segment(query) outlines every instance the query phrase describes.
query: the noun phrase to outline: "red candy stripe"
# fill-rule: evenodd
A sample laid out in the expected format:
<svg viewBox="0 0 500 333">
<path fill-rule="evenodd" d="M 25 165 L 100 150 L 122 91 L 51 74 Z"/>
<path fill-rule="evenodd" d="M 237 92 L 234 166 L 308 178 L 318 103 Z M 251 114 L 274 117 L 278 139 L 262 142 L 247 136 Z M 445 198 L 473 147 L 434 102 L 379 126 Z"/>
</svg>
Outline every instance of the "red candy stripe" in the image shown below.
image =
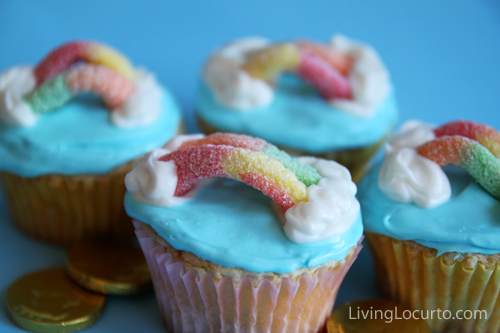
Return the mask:
<svg viewBox="0 0 500 333">
<path fill-rule="evenodd" d="M 314 54 L 306 51 L 301 51 L 301 60 L 297 69 L 296 70 L 299 76 L 317 88 L 321 95 L 326 99 L 332 99 L 336 98 L 343 99 L 350 99 L 352 96 L 351 86 L 349 80 L 327 62 Z"/>
<path fill-rule="evenodd" d="M 182 144 L 179 148 L 180 149 L 187 147 L 200 146 L 207 144 L 220 145 L 225 145 L 234 147 L 243 148 L 254 151 L 261 151 L 267 146 L 267 142 L 261 139 L 260 139 L 245 135 L 238 135 L 226 133 L 215 133 L 211 135 L 200 139 L 187 141 Z"/>
<path fill-rule="evenodd" d="M 181 196 L 185 194 L 197 184 L 199 180 L 212 177 L 228 177 L 221 165 L 221 160 L 231 153 L 238 149 L 233 147 L 218 145 L 220 146 L 209 145 L 197 147 L 189 147 L 175 151 L 160 158 L 159 161 L 174 161 L 177 167 L 178 183 L 174 195 Z"/>
<path fill-rule="evenodd" d="M 37 82 L 37 86 L 48 80 L 56 76 L 56 75 L 70 67 L 74 63 L 86 60 L 86 55 L 85 51 L 88 46 L 89 42 L 77 41 L 66 43 L 50 52 L 37 66 L 34 70 L 34 72 Z"/>
</svg>

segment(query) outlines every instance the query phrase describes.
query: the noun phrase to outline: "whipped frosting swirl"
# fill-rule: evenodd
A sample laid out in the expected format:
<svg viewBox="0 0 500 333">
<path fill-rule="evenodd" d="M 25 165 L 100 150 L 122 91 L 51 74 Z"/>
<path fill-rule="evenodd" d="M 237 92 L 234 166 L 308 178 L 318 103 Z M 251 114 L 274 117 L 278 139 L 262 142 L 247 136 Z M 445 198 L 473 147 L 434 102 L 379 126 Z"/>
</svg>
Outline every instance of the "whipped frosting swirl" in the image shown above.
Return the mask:
<svg viewBox="0 0 500 333">
<path fill-rule="evenodd" d="M 165 207 L 171 207 L 193 199 L 196 193 L 196 188 L 191 191 L 182 197 L 174 196 L 174 193 L 177 186 L 177 167 L 174 161 L 159 161 L 159 158 L 177 149 L 183 142 L 203 138 L 203 134 L 196 134 L 192 135 L 180 135 L 169 141 L 160 149 L 156 149 L 146 155 L 136 164 L 131 172 L 126 175 L 125 180 L 125 184 L 127 189 L 137 201 L 156 206 Z"/>
<path fill-rule="evenodd" d="M 323 177 L 316 185 L 312 185 L 307 188 L 308 202 L 300 202 L 288 209 L 285 213 L 286 222 L 284 226 L 285 233 L 288 238 L 294 242 L 299 243 L 304 243 L 315 242 L 331 238 L 339 237 L 348 231 L 351 226 L 355 223 L 359 215 L 360 209 L 360 205 L 355 196 L 357 189 L 356 185 L 352 182 L 350 173 L 346 168 L 336 162 L 312 157 L 302 157 L 298 159 L 304 163 L 313 166 Z"/>
<path fill-rule="evenodd" d="M 443 169 L 436 163 L 419 155 L 415 148 L 435 138 L 431 125 L 414 120 L 404 123 L 399 132 L 386 145 L 386 157 L 379 173 L 378 184 L 383 193 L 392 200 L 399 202 L 408 203 L 412 202 L 421 207 L 426 208 L 430 208 L 435 207 L 449 200 L 451 196 L 451 185 Z"/>
<path fill-rule="evenodd" d="M 331 40 L 331 46 L 338 51 L 351 57 L 355 60 L 349 76 L 352 87 L 353 100 L 341 99 L 330 100 L 330 104 L 349 113 L 360 117 L 369 118 L 374 116 L 378 104 L 386 98 L 390 91 L 390 81 L 388 72 L 376 51 L 369 45 L 351 40 L 342 35 L 335 35 Z"/>
<path fill-rule="evenodd" d="M 36 123 L 38 116 L 32 112 L 31 107 L 23 100 L 23 96 L 34 89 L 36 85 L 36 80 L 32 66 L 17 66 L 0 73 L 0 121 L 10 126 L 23 126 L 27 127 L 32 126 Z"/>
<path fill-rule="evenodd" d="M 385 147 L 388 154 L 403 148 L 416 148 L 421 145 L 427 142 L 435 139 L 435 135 L 433 131 L 434 126 L 422 122 L 417 120 L 409 120 L 400 127 L 400 131 L 393 136 L 388 142 Z"/>
<path fill-rule="evenodd" d="M 144 126 L 150 125 L 152 123 L 158 118 L 162 108 L 163 91 L 153 74 L 143 69 L 137 69 L 134 74 L 134 82 L 136 89 L 126 102 L 118 108 L 112 111 L 111 116 L 111 120 L 114 125 L 125 128 Z"/>
<path fill-rule="evenodd" d="M 267 40 L 257 37 L 249 37 L 229 44 L 213 54 L 207 63 L 204 69 L 203 76 L 208 85 L 213 89 L 216 99 L 223 105 L 237 111 L 251 110 L 259 107 L 268 105 L 273 101 L 274 97 L 273 89 L 264 81 L 252 77 L 245 71 L 240 68 L 241 64 L 245 62 L 248 56 L 254 52 L 264 48 L 270 44 Z"/>
</svg>

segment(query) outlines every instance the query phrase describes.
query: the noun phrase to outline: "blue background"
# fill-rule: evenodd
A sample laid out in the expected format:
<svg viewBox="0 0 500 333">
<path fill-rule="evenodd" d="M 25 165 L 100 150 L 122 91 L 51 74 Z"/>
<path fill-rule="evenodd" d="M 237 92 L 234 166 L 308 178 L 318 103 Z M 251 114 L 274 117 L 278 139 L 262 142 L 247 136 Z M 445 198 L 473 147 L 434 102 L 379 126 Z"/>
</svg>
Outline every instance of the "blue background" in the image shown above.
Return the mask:
<svg viewBox="0 0 500 333">
<path fill-rule="evenodd" d="M 170 88 L 186 112 L 189 131 L 195 130 L 192 116 L 200 70 L 207 55 L 223 42 L 249 35 L 261 35 L 274 40 L 294 39 L 299 37 L 326 41 L 335 31 L 371 43 L 379 52 L 390 71 L 397 91 L 402 121 L 415 118 L 439 124 L 454 119 L 466 119 L 487 123 L 500 129 L 500 2 L 491 0 L 426 0 L 412 1 L 390 0 L 310 0 L 194 1 L 188 0 L 166 1 L 13 1 L 0 0 L 0 70 L 21 63 L 35 63 L 54 46 L 71 39 L 92 39 L 104 42 L 123 52 L 137 65 L 143 65 L 156 72 L 160 81 Z M 0 332 L 22 332 L 6 318 L 3 301 L 8 285 L 24 274 L 40 269 L 64 265 L 66 251 L 30 239 L 16 231 L 7 215 L 5 204 L 0 196 Z M 137 297 L 110 297 L 105 314 L 89 332 L 163 332 L 154 297 L 151 293 Z M 351 300 L 380 297 L 373 278 L 373 268 L 369 252 L 365 249 L 349 273 L 339 293 L 337 306 Z"/>
</svg>

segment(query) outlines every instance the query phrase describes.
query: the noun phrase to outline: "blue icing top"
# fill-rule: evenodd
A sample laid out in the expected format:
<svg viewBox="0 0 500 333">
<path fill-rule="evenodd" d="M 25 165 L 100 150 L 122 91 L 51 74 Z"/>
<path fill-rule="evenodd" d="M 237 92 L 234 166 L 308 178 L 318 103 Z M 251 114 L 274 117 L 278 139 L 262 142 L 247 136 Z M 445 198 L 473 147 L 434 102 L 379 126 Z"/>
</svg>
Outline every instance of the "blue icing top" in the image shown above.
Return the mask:
<svg viewBox="0 0 500 333">
<path fill-rule="evenodd" d="M 363 232 L 361 216 L 345 234 L 338 238 L 307 244 L 296 244 L 289 240 L 284 233 L 282 224 L 274 212 L 270 199 L 257 190 L 242 183 L 226 179 L 217 179 L 201 188 L 194 199 L 170 208 L 155 207 L 136 201 L 129 192 L 125 197 L 125 207 L 128 214 L 133 218 L 148 224 L 162 237 L 177 249 L 193 253 L 199 257 L 219 265 L 232 268 L 237 267 L 254 272 L 263 272 L 288 273 L 302 267 L 314 267 L 331 260 L 343 260 L 352 247 L 356 246 Z"/>
<path fill-rule="evenodd" d="M 467 172 L 457 167 L 446 167 L 445 171 L 451 183 L 452 193 L 451 199 L 439 206 L 428 209 L 419 207 L 414 204 L 398 203 L 385 196 L 378 186 L 378 176 L 381 165 L 379 165 L 367 175 L 358 187 L 358 198 L 361 203 L 366 231 L 384 235 L 401 240 L 413 240 L 420 244 L 437 250 L 439 255 L 446 252 L 493 254 L 500 253 L 500 202 L 483 189 Z"/>
<path fill-rule="evenodd" d="M 159 117 L 153 124 L 144 127 L 128 128 L 121 128 L 112 124 L 110 120 L 110 114 L 98 96 L 88 94 L 80 95 L 70 103 L 49 114 L 42 115 L 33 127 L 10 127 L 0 122 L 0 170 L 10 172 L 25 177 L 34 177 L 47 174 L 64 174 L 68 175 L 83 174 L 102 174 L 110 171 L 121 164 L 132 160 L 151 150 L 161 146 L 176 134 L 180 123 L 181 115 L 180 109 L 169 92 L 164 89 L 163 109 Z"/>
<path fill-rule="evenodd" d="M 318 93 L 316 89 L 295 75 L 285 74 L 280 77 L 279 83 L 275 89 L 275 96 L 273 102 L 268 106 L 250 111 L 236 111 L 227 108 L 218 103 L 210 87 L 203 82 L 201 84 L 197 109 L 200 117 L 205 121 L 219 130 L 247 134 L 258 137 L 282 147 L 295 149 L 310 153 L 323 153 L 335 150 L 364 147 L 375 143 L 384 137 L 397 122 L 397 106 L 393 90 L 384 102 L 379 105 L 373 118 L 361 118 L 335 108 L 326 102 Z"/>
</svg>

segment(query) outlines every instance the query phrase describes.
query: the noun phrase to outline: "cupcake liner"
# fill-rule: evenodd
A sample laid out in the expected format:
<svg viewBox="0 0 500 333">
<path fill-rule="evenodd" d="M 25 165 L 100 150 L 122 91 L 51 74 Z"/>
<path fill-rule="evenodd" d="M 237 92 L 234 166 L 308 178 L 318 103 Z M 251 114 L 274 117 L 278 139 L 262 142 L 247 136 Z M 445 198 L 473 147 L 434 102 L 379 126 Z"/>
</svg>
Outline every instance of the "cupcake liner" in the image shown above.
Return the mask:
<svg viewBox="0 0 500 333">
<path fill-rule="evenodd" d="M 26 178 L 5 172 L 0 172 L 0 182 L 13 220 L 25 233 L 42 240 L 52 243 L 65 246 L 69 245 L 76 240 L 86 236 L 133 236 L 133 229 L 130 218 L 126 215 L 123 205 L 123 199 L 125 192 L 124 177 L 132 169 L 132 163 L 128 163 L 119 167 L 107 175 L 79 175 L 75 176 L 55 175 L 50 175 L 33 178 Z"/>
<path fill-rule="evenodd" d="M 291 149 L 280 146 L 279 148 L 294 156 L 309 156 L 321 158 L 329 160 L 333 160 L 343 165 L 350 171 L 352 178 L 355 183 L 359 182 L 364 175 L 368 164 L 377 151 L 382 147 L 391 131 L 389 131 L 387 135 L 377 142 L 371 145 L 365 147 L 332 151 L 324 153 L 315 154 L 298 150 Z M 203 132 L 208 135 L 220 131 L 208 123 L 197 115 L 199 125 Z"/>
<path fill-rule="evenodd" d="M 417 246 L 412 243 L 401 241 L 385 236 L 367 233 L 367 238 L 374 257 L 379 284 L 386 295 L 393 300 L 400 302 L 415 310 L 424 310 L 424 316 L 427 310 L 449 310 L 453 318 L 459 310 L 484 310 L 488 312 L 487 320 L 482 312 L 482 320 L 477 313 L 476 319 L 465 320 L 438 318 L 437 314 L 427 320 L 433 331 L 440 332 L 500 332 L 500 265 L 496 264 L 486 267 L 480 262 L 471 267 L 463 261 L 446 261 L 444 255 L 437 257 L 430 251 Z M 463 317 L 465 315 L 462 311 L 459 315 Z"/>
<path fill-rule="evenodd" d="M 280 278 L 277 284 L 265 279 L 257 281 L 248 275 L 236 280 L 229 275 L 218 280 L 210 273 L 200 273 L 196 268 L 186 269 L 182 262 L 176 262 L 172 254 L 165 251 L 165 247 L 150 237 L 138 221 L 134 221 L 135 231 L 149 265 L 156 294 L 161 317 L 168 332 L 271 332 L 275 333 L 286 332 L 320 332 L 324 327 L 333 305 L 339 287 L 346 273 L 356 258 L 362 247 L 359 243 L 351 255 L 333 267 L 316 269 L 310 274 L 301 274 L 296 280 L 286 277 Z"/>
</svg>

